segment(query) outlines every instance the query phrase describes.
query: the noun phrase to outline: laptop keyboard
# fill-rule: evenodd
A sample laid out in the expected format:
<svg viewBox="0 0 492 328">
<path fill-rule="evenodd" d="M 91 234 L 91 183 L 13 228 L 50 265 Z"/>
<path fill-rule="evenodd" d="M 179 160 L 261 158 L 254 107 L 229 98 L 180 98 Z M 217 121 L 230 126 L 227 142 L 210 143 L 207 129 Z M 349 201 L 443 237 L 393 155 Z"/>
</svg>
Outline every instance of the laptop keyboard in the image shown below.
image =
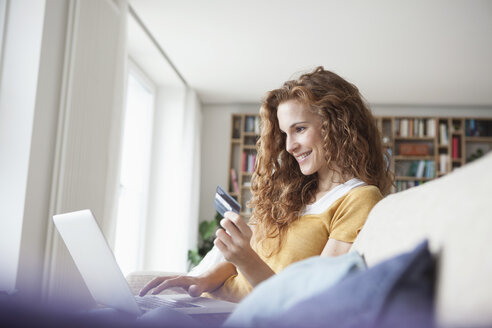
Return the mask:
<svg viewBox="0 0 492 328">
<path fill-rule="evenodd" d="M 164 306 L 174 308 L 181 308 L 200 307 L 197 305 L 185 302 L 181 302 L 176 300 L 171 299 L 167 299 L 160 297 L 148 295 L 143 297 L 136 296 L 135 299 L 138 305 L 142 310 L 146 311 L 160 307 Z"/>
</svg>

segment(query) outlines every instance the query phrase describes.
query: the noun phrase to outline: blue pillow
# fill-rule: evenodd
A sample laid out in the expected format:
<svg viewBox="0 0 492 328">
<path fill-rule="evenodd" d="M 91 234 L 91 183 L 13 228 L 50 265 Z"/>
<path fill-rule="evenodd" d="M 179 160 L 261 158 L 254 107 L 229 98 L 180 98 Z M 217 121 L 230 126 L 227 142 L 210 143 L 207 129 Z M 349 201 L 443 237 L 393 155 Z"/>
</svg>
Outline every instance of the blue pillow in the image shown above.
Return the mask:
<svg viewBox="0 0 492 328">
<path fill-rule="evenodd" d="M 259 327 L 333 327 L 339 328 L 372 327 L 384 328 L 397 327 L 402 328 L 425 327 L 434 327 L 434 296 L 435 262 L 428 250 L 427 241 L 423 241 L 411 252 L 400 255 L 383 262 L 367 270 L 355 273 L 348 276 L 337 284 L 306 300 L 297 304 L 291 308 L 263 321 Z"/>
<path fill-rule="evenodd" d="M 259 327 L 272 318 L 284 313 L 288 313 L 289 309 L 300 302 L 308 299 L 331 286 L 339 281 L 350 272 L 364 269 L 365 265 L 362 257 L 354 251 L 337 257 L 313 257 L 290 265 L 281 272 L 260 284 L 240 303 L 224 324 L 225 327 Z"/>
</svg>

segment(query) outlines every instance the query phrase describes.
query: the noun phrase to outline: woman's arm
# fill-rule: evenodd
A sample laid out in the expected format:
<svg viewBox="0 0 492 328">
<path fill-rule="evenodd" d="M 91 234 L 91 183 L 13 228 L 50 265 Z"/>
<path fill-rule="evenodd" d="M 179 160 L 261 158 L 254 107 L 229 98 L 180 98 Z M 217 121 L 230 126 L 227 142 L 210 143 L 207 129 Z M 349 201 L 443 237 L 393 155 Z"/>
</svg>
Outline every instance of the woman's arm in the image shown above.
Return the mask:
<svg viewBox="0 0 492 328">
<path fill-rule="evenodd" d="M 231 263 L 227 262 L 221 262 L 210 270 L 197 277 L 188 276 L 184 275 L 164 276 L 157 277 L 152 280 L 143 287 L 138 295 L 143 296 L 153 289 L 152 294 L 158 294 L 165 289 L 173 287 L 180 287 L 186 290 L 193 297 L 199 296 L 204 292 L 211 292 L 222 286 L 223 283 L 231 276 L 237 273 L 235 266 Z"/>
<path fill-rule="evenodd" d="M 245 277 L 253 287 L 275 274 L 271 268 L 261 259 L 251 246 L 252 231 L 243 219 L 235 213 L 231 212 L 226 212 L 225 217 L 221 222 L 222 227 L 226 230 L 221 229 L 216 232 L 217 237 L 214 243 L 222 253 L 226 260 L 234 264 L 237 268 Z"/>
<path fill-rule="evenodd" d="M 332 257 L 341 255 L 347 253 L 350 249 L 353 243 L 346 242 L 333 239 L 329 239 L 324 248 L 321 254 L 321 256 L 332 256 Z"/>
</svg>

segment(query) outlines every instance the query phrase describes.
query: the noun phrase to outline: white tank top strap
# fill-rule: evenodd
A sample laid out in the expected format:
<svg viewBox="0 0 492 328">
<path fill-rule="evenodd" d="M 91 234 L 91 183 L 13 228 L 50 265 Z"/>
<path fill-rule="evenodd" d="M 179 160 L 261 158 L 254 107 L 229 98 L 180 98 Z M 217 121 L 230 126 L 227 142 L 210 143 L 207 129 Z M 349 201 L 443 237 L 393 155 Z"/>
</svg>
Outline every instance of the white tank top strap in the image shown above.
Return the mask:
<svg viewBox="0 0 492 328">
<path fill-rule="evenodd" d="M 362 186 L 367 184 L 356 177 L 347 181 L 343 184 L 336 186 L 321 198 L 313 204 L 307 205 L 303 211 L 302 210 L 300 216 L 311 214 L 321 214 L 327 209 L 338 199 L 346 194 L 351 190 L 357 187 Z"/>
</svg>

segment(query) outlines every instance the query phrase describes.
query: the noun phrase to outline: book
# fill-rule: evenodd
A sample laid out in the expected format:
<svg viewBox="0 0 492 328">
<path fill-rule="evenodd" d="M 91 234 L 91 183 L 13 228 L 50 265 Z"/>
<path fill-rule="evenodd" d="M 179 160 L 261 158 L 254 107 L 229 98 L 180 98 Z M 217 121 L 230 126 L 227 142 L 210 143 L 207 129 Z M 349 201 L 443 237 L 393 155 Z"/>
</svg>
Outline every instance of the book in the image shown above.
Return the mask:
<svg viewBox="0 0 492 328">
<path fill-rule="evenodd" d="M 233 124 L 232 137 L 235 138 L 240 138 L 240 129 L 241 122 L 240 118 L 237 118 L 237 117 L 233 119 Z"/>
<path fill-rule="evenodd" d="M 424 176 L 425 162 L 424 160 L 420 160 L 418 163 L 417 171 L 415 175 L 416 177 L 421 178 Z"/>
<path fill-rule="evenodd" d="M 439 124 L 440 138 L 440 144 L 443 145 L 448 145 L 448 134 L 447 127 L 445 123 L 441 123 Z"/>
<path fill-rule="evenodd" d="M 407 137 L 409 133 L 409 123 L 408 119 L 401 119 L 400 122 L 400 136 L 403 137 Z"/>
<path fill-rule="evenodd" d="M 430 137 L 434 137 L 435 135 L 435 120 L 433 119 L 428 119 L 426 123 L 426 136 Z"/>
<path fill-rule="evenodd" d="M 459 138 L 457 137 L 453 137 L 452 140 L 452 158 L 455 159 L 459 159 Z"/>
<path fill-rule="evenodd" d="M 447 170 L 447 154 L 440 154 L 440 173 L 445 174 Z"/>
<path fill-rule="evenodd" d="M 247 154 L 248 153 L 244 152 L 242 154 L 242 159 L 241 163 L 242 161 L 241 170 L 243 172 L 247 172 Z"/>
<path fill-rule="evenodd" d="M 467 136 L 479 136 L 479 134 L 477 130 L 475 120 L 473 119 L 469 119 L 467 123 L 468 127 L 467 132 Z"/>
<path fill-rule="evenodd" d="M 232 167 L 230 172 L 231 176 L 232 188 L 234 192 L 235 193 L 239 193 L 239 190 L 237 177 L 236 170 L 233 168 Z"/>
<path fill-rule="evenodd" d="M 245 119 L 245 132 L 254 132 L 255 130 L 255 116 L 246 116 Z"/>
<path fill-rule="evenodd" d="M 260 121 L 260 117 L 255 117 L 254 124 L 254 130 L 255 134 L 260 134 L 260 128 L 261 126 Z"/>
<path fill-rule="evenodd" d="M 435 165 L 434 161 L 425 161 L 424 177 L 427 178 L 433 178 L 435 175 Z"/>
<path fill-rule="evenodd" d="M 413 156 L 425 156 L 429 154 L 429 148 L 430 150 L 429 144 L 421 143 L 402 143 L 400 144 L 399 145 L 399 153 L 400 155 Z"/>
<path fill-rule="evenodd" d="M 410 177 L 416 176 L 418 167 L 419 161 L 412 161 L 410 164 L 407 174 L 407 176 L 412 176 Z"/>
<path fill-rule="evenodd" d="M 423 137 L 425 136 L 424 125 L 424 120 L 420 119 L 418 121 L 418 135 L 419 137 Z"/>
<path fill-rule="evenodd" d="M 255 168 L 256 154 L 252 153 L 250 153 L 247 155 L 247 159 L 246 172 L 251 173 L 253 173 Z"/>
</svg>

